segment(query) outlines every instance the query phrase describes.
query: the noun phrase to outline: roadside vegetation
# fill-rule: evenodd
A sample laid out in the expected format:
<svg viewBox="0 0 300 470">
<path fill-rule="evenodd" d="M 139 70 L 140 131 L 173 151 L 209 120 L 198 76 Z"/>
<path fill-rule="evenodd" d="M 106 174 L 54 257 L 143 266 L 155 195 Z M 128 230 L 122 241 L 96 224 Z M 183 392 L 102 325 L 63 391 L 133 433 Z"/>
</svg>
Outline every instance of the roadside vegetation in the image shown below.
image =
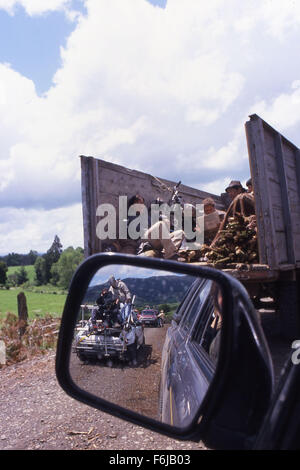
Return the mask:
<svg viewBox="0 0 300 470">
<path fill-rule="evenodd" d="M 6 365 L 10 365 L 24 360 L 34 356 L 46 353 L 48 350 L 56 347 L 57 340 L 60 322 L 60 318 L 53 318 L 49 316 L 45 316 L 44 318 L 36 318 L 28 323 L 24 329 L 24 322 L 19 321 L 18 317 L 12 313 L 8 313 L 5 318 L 0 319 L 0 340 L 5 350 L 5 364 L 1 362 L 0 364 L 0 368 Z M 20 331 L 23 327 L 24 331 L 21 336 Z"/>
<path fill-rule="evenodd" d="M 0 257 L 0 347 L 5 349 L 6 366 L 21 361 L 33 355 L 40 354 L 55 346 L 61 317 L 70 282 L 74 272 L 83 259 L 83 249 L 70 247 L 63 249 L 58 236 L 55 236 L 53 243 L 45 254 L 40 254 L 32 250 L 26 255 L 13 253 Z M 22 292 L 25 296 L 28 316 L 26 323 L 19 320 L 18 303 L 18 295 Z"/>
<path fill-rule="evenodd" d="M 62 312 L 69 285 L 73 274 L 80 263 L 83 259 L 83 249 L 79 247 L 75 249 L 73 247 L 69 247 L 64 250 L 57 235 L 48 251 L 44 254 L 40 255 L 35 251 L 31 250 L 27 255 L 23 255 L 12 253 L 0 258 L 0 318 L 4 318 L 7 313 L 18 314 L 17 300 L 17 296 L 20 292 L 24 292 L 27 302 L 29 319 L 44 317 L 47 315 L 59 317 Z"/>
</svg>

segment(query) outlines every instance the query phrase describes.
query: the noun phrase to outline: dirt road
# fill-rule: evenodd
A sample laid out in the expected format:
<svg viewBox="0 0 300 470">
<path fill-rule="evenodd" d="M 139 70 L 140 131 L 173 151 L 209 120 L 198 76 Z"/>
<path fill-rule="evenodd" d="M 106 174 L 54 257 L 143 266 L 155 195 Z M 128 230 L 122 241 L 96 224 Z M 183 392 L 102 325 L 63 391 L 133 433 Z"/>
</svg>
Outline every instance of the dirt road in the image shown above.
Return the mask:
<svg viewBox="0 0 300 470">
<path fill-rule="evenodd" d="M 201 443 L 197 443 L 176 441 L 102 413 L 76 401 L 65 394 L 59 386 L 56 380 L 54 366 L 56 354 L 52 351 L 41 357 L 26 361 L 0 370 L 0 449 L 46 449 L 69 450 L 73 449 L 138 450 L 204 450 L 205 446 Z M 154 411 L 154 402 L 147 405 L 148 413 Z M 134 373 L 134 369 L 127 368 L 128 379 Z M 146 368 L 140 367 L 139 372 L 144 378 Z M 153 358 L 153 371 L 157 369 L 154 352 Z M 152 329 L 149 334 L 153 334 L 161 329 Z M 145 387 L 149 386 L 150 379 L 144 382 Z M 104 368 L 107 373 L 113 369 Z"/>
<path fill-rule="evenodd" d="M 109 368 L 104 361 L 94 363 L 82 363 L 78 358 L 76 354 L 72 354 L 71 361 L 71 374 L 75 383 L 85 390 L 100 397 L 124 407 L 155 419 L 158 417 L 159 390 L 160 377 L 161 355 L 167 329 L 167 325 L 162 328 L 144 328 L 145 341 L 145 345 L 138 350 L 138 365 L 134 367 L 130 367 L 127 363 L 121 363 L 117 360 L 112 363 Z"/>
<path fill-rule="evenodd" d="M 78 402 L 66 395 L 58 385 L 55 374 L 55 351 L 50 351 L 44 356 L 25 361 L 21 363 L 0 369 L 0 450 L 6 449 L 23 450 L 45 449 L 70 450 L 74 449 L 139 450 L 205 450 L 203 443 L 182 442 L 176 441 L 112 417 Z M 118 371 L 126 375 L 128 381 L 133 374 L 139 373 L 138 383 L 136 374 L 134 383 L 143 384 L 152 390 L 154 398 L 157 387 L 157 369 L 156 354 L 153 350 L 151 356 L 152 362 L 148 368 L 140 365 L 137 372 L 129 368 Z M 278 378 L 280 369 L 291 346 L 271 336 L 269 340 Z M 156 412 L 156 398 L 152 403 L 148 401 L 147 406 L 138 410 L 151 414 Z M 102 368 L 101 373 L 109 374 L 114 369 Z M 149 329 L 149 335 L 155 335 L 160 329 Z M 116 393 L 114 400 L 124 397 L 124 393 Z M 154 345 L 155 341 L 148 336 L 147 342 Z M 133 402 L 141 404 L 144 400 L 132 400 L 131 407 Z M 108 389 L 104 385 L 102 393 L 107 393 Z M 146 380 L 147 370 L 152 372 Z M 266 333 L 268 332 L 266 321 L 264 325 Z M 105 380 L 101 380 L 100 384 L 105 384 Z"/>
</svg>

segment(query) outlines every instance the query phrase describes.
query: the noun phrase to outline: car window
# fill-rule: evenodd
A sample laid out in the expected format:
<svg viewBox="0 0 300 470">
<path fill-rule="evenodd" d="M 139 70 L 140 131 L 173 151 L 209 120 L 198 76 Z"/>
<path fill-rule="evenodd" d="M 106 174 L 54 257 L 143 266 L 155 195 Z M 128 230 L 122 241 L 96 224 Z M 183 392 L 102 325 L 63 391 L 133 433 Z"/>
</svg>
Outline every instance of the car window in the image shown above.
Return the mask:
<svg viewBox="0 0 300 470">
<path fill-rule="evenodd" d="M 201 317 L 193 336 L 193 341 L 200 346 L 207 352 L 209 352 L 209 347 L 214 335 L 214 317 L 215 319 L 214 312 L 213 303 L 209 297 L 206 302 L 203 308 L 201 313 Z"/>
<path fill-rule="evenodd" d="M 206 352 L 209 358 L 214 363 L 218 362 L 217 361 L 220 342 L 221 324 L 220 305 L 218 309 L 214 297 L 208 295 L 198 318 L 198 321 L 192 334 L 192 341 L 195 346 L 199 347 Z M 214 292 L 217 292 L 216 288 Z"/>
<path fill-rule="evenodd" d="M 185 309 L 184 316 L 181 323 L 182 328 L 186 330 L 191 330 L 195 320 L 199 313 L 211 289 L 212 281 L 208 280 L 200 285 L 195 294 L 191 303 L 187 305 Z"/>
<path fill-rule="evenodd" d="M 179 316 L 183 316 L 184 315 L 187 304 L 190 302 L 192 295 L 193 292 L 199 284 L 199 280 L 197 280 L 192 283 L 192 284 L 187 290 L 184 296 L 175 313 Z"/>
</svg>

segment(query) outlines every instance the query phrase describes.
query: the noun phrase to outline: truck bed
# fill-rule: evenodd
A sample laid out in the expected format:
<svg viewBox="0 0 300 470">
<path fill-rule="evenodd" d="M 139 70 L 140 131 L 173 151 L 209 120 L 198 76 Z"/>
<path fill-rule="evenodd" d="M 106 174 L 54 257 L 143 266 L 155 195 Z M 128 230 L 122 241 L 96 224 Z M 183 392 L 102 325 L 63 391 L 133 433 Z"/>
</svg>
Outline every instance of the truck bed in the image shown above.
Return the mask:
<svg viewBox="0 0 300 470">
<path fill-rule="evenodd" d="M 215 269 L 220 269 L 225 272 L 242 281 L 253 281 L 268 282 L 276 280 L 279 278 L 279 272 L 276 270 L 272 270 L 268 265 L 258 264 L 232 263 L 217 267 L 214 264 L 205 262 L 192 262 L 191 264 L 199 266 L 217 268 Z"/>
</svg>

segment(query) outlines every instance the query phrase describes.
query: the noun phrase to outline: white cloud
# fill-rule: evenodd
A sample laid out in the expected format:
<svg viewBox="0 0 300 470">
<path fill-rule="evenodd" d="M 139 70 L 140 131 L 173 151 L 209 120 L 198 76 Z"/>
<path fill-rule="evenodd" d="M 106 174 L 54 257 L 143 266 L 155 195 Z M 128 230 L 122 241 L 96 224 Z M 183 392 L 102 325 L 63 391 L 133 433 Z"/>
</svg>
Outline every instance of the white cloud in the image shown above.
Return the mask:
<svg viewBox="0 0 300 470">
<path fill-rule="evenodd" d="M 252 108 L 253 112 L 263 115 L 265 120 L 277 128 L 283 131 L 300 123 L 300 116 L 299 112 L 300 106 L 300 80 L 295 80 L 291 85 L 289 92 L 280 94 L 271 100 L 271 102 L 262 101 L 255 104 Z"/>
<path fill-rule="evenodd" d="M 0 133 L 1 146 L 0 153 L 0 199 L 2 207 L 26 208 L 26 221 L 34 220 L 34 210 L 45 208 L 54 220 L 56 208 L 80 203 L 80 154 L 92 155 L 175 180 L 181 179 L 185 185 L 202 180 L 202 189 L 214 187 L 221 191 L 229 180 L 248 175 L 247 150 L 243 124 L 252 111 L 277 124 L 280 130 L 290 126 L 298 130 L 299 88 L 300 69 L 296 61 L 290 62 L 286 57 L 296 54 L 299 40 L 300 9 L 287 0 L 284 9 L 279 9 L 280 2 L 253 0 L 249 2 L 214 0 L 208 2 L 169 0 L 165 9 L 155 8 L 145 0 L 86 0 L 87 16 L 77 17 L 77 25 L 61 52 L 62 65 L 53 78 L 53 86 L 41 98 L 37 94 L 33 82 L 19 74 L 7 64 L 0 64 L 0 111 L 3 118 Z M 72 3 L 64 0 L 0 0 L 0 7 L 13 14 L 16 4 L 22 5 L 30 16 L 56 10 L 71 12 Z M 36 232 L 44 240 L 48 232 Z M 29 222 L 26 230 L 32 234 Z M 44 223 L 40 214 L 38 223 Z"/>
<path fill-rule="evenodd" d="M 49 248 L 56 234 L 58 234 L 65 249 L 69 246 L 83 246 L 82 213 L 81 205 L 77 204 L 66 208 L 61 208 L 49 211 L 33 209 L 0 208 L 0 256 L 10 252 L 27 253 L 32 249 L 42 252 L 46 252 Z"/>
<path fill-rule="evenodd" d="M 225 177 L 225 178 L 218 179 L 210 182 L 201 186 L 201 190 L 214 194 L 219 194 L 224 193 L 225 188 L 227 187 L 230 182 L 231 179 L 229 177 Z"/>
</svg>

